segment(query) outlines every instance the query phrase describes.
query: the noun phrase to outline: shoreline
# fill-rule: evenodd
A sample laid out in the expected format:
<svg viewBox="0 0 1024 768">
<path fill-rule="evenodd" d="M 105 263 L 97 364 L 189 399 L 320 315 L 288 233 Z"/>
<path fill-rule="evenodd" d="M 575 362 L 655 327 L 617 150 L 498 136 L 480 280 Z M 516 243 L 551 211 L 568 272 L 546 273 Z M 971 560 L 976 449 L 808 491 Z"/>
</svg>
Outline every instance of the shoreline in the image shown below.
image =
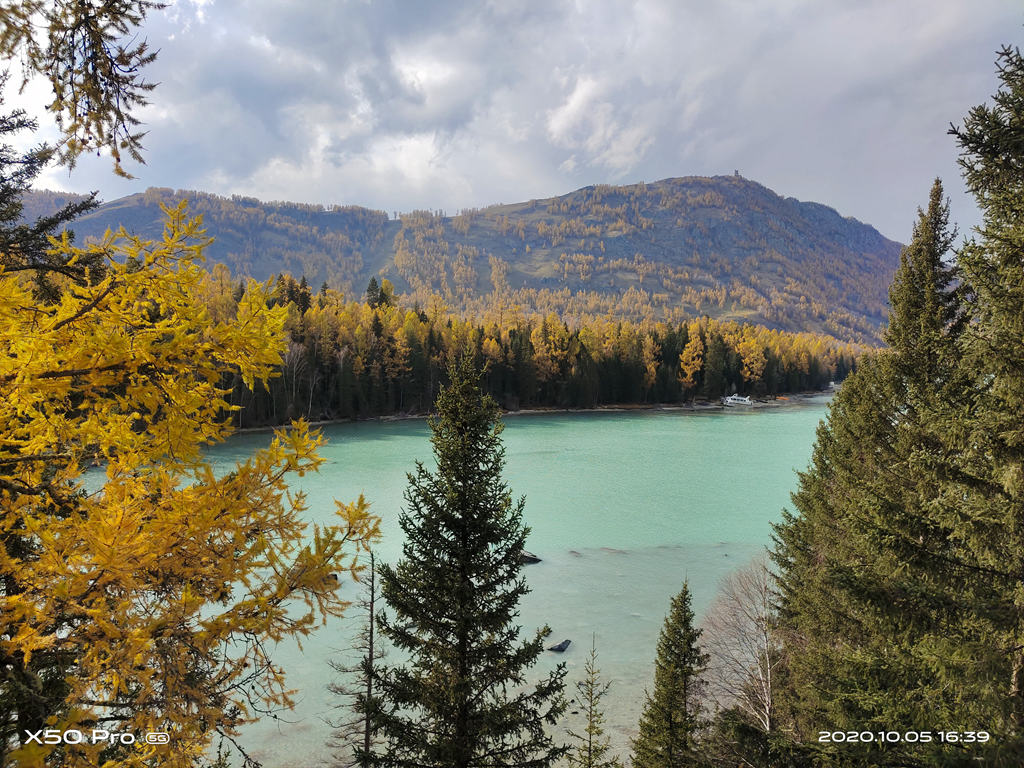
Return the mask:
<svg viewBox="0 0 1024 768">
<path fill-rule="evenodd" d="M 535 407 L 509 411 L 502 409 L 500 413 L 502 420 L 509 417 L 564 413 L 584 414 L 593 413 L 614 413 L 638 411 L 694 412 L 723 411 L 733 409 L 741 411 L 780 407 L 802 403 L 814 397 L 834 394 L 837 389 L 816 391 L 812 390 L 778 396 L 769 400 L 756 400 L 749 406 L 726 406 L 719 402 L 704 400 L 694 401 L 688 404 L 652 403 L 622 404 L 584 408 Z M 307 422 L 310 428 L 317 428 L 339 424 L 370 423 L 374 422 L 385 423 L 427 419 L 430 414 L 410 414 L 393 414 L 375 417 L 330 419 Z M 245 434 L 277 430 L 288 425 L 287 424 L 237 428 L 231 434 Z"/>
</svg>

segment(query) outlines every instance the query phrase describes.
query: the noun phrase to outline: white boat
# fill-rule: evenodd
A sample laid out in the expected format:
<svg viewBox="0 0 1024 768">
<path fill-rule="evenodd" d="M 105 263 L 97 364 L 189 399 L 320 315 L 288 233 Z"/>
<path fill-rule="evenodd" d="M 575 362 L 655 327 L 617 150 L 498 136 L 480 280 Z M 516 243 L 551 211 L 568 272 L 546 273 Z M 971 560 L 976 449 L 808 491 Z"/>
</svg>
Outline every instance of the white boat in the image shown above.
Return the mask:
<svg viewBox="0 0 1024 768">
<path fill-rule="evenodd" d="M 733 394 L 727 397 L 722 398 L 722 402 L 724 406 L 747 405 L 753 405 L 753 402 L 749 396 L 741 396 Z"/>
</svg>

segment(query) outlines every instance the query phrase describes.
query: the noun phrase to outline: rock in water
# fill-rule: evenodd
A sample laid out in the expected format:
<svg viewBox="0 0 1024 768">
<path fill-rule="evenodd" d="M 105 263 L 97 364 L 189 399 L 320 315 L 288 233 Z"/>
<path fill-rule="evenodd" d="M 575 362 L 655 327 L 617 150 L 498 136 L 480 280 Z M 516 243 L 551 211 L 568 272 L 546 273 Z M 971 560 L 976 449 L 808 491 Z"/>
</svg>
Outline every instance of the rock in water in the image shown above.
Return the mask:
<svg viewBox="0 0 1024 768">
<path fill-rule="evenodd" d="M 569 646 L 572 640 L 566 639 L 559 643 L 548 648 L 547 650 L 561 653 L 565 651 Z"/>
<path fill-rule="evenodd" d="M 523 564 L 533 564 L 541 562 L 541 558 L 532 553 L 528 551 L 524 550 L 521 555 L 520 562 Z"/>
</svg>

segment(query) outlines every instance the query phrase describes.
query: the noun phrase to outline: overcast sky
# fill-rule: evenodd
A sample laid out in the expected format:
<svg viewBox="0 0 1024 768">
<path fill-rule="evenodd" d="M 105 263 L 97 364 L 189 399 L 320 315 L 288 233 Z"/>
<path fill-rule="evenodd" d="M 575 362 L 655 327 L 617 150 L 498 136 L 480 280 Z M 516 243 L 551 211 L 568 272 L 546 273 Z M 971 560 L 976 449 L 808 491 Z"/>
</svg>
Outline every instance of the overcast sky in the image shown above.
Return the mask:
<svg viewBox="0 0 1024 768">
<path fill-rule="evenodd" d="M 994 61 L 999 45 L 1021 43 L 1024 5 L 1017 0 L 589 0 L 395 1 L 176 0 L 167 10 L 152 12 L 142 31 L 160 55 L 147 74 L 159 84 L 143 114 L 147 165 L 127 167 L 137 179 L 117 180 L 108 159 L 85 158 L 73 172 L 52 169 L 37 186 L 75 191 L 98 190 L 107 201 L 154 185 L 304 202 L 358 204 L 393 212 L 425 207 L 455 213 L 461 208 L 553 196 L 590 184 L 652 181 L 673 176 L 729 174 L 736 170 L 786 196 L 825 203 L 903 242 L 936 174 L 944 178 L 962 231 L 977 223 L 977 212 L 962 190 L 949 127 L 997 89 Z M 22 97 L 29 106 L 45 103 L 42 83 Z"/>
</svg>

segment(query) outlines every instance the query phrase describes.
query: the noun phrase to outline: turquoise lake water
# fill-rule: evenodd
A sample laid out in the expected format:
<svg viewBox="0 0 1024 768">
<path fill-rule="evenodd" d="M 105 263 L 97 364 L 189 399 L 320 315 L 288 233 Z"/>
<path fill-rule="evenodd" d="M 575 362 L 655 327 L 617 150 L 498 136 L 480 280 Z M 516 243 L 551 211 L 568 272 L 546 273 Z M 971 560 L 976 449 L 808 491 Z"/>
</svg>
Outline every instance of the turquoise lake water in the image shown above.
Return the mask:
<svg viewBox="0 0 1024 768">
<path fill-rule="evenodd" d="M 624 751 L 636 726 L 645 688 L 651 685 L 655 645 L 670 599 L 688 579 L 698 620 L 713 599 L 720 579 L 763 551 L 796 483 L 796 471 L 807 467 L 818 422 L 824 417 L 827 398 L 822 395 L 771 408 L 734 408 L 723 411 L 658 411 L 516 415 L 505 419 L 506 479 L 516 497 L 526 495 L 525 520 L 532 530 L 527 547 L 543 561 L 524 570 L 532 592 L 522 601 L 520 618 L 525 632 L 547 624 L 553 629 L 551 641 L 573 640 L 565 654 L 545 653 L 537 669 L 545 671 L 561 660 L 568 665 L 568 689 L 579 678 L 594 635 L 603 679 L 612 682 L 606 709 L 608 731 L 616 747 Z M 377 549 L 380 559 L 394 563 L 403 544 L 397 522 L 409 473 L 418 459 L 431 466 L 429 431 L 423 420 L 326 426 L 325 464 L 318 475 L 297 479 L 295 486 L 308 492 L 309 521 L 328 521 L 334 510 L 333 499 L 350 500 L 363 493 L 382 520 L 383 538 Z M 297 648 L 292 644 L 278 645 L 274 660 L 287 670 L 289 686 L 300 691 L 297 710 L 246 728 L 241 741 L 268 768 L 325 765 L 333 699 L 325 688 L 333 674 L 326 661 L 345 647 L 357 615 L 348 618 L 331 622 Z M 269 442 L 268 432 L 239 435 L 209 454 L 216 463 L 227 466 Z M 566 721 L 579 728 L 578 717 Z"/>
</svg>

